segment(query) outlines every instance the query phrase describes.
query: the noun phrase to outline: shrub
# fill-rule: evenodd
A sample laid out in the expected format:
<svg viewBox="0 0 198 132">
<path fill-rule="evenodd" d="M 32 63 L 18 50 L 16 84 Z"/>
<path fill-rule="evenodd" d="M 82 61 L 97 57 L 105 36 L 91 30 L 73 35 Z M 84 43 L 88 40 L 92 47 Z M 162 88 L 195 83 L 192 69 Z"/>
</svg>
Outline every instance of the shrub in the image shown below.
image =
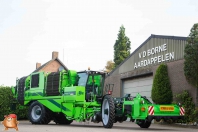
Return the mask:
<svg viewBox="0 0 198 132">
<path fill-rule="evenodd" d="M 185 110 L 185 117 L 183 121 L 183 122 L 187 123 L 191 123 L 198 122 L 198 107 L 196 110 L 195 105 L 193 102 L 192 98 L 189 93 L 189 92 L 185 90 L 185 92 L 184 90 L 181 94 L 177 94 L 176 97 L 176 101 L 177 103 L 181 103 Z"/>
<path fill-rule="evenodd" d="M 151 93 L 151 97 L 154 103 L 159 104 L 168 104 L 172 103 L 173 97 L 170 83 L 168 75 L 167 65 L 165 64 L 161 64 L 156 71 L 155 77 L 154 77 L 152 89 Z"/>
<path fill-rule="evenodd" d="M 28 108 L 24 107 L 25 108 L 21 108 L 21 105 L 17 103 L 16 104 L 16 110 L 11 110 L 11 103 L 13 103 L 14 98 L 12 92 L 11 93 L 11 88 L 6 86 L 0 86 L 0 120 L 3 120 L 4 119 L 4 115 L 8 115 L 8 114 L 12 113 L 16 114 L 18 119 L 27 119 L 27 112 Z"/>
</svg>

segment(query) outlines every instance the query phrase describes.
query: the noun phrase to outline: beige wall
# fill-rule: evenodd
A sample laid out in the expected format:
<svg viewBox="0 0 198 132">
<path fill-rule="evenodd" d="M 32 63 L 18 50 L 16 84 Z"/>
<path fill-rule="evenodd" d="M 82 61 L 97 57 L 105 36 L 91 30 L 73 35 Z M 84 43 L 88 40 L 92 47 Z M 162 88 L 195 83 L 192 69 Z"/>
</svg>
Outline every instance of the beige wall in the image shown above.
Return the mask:
<svg viewBox="0 0 198 132">
<path fill-rule="evenodd" d="M 174 95 L 180 93 L 181 93 L 185 90 L 188 90 L 190 94 L 193 98 L 193 102 L 197 104 L 198 102 L 196 98 L 197 98 L 197 89 L 195 87 L 188 83 L 185 77 L 183 67 L 184 69 L 184 59 L 176 61 L 168 63 L 167 62 L 168 69 L 168 73 L 171 85 L 171 88 Z M 153 68 L 154 76 L 155 74 L 156 68 L 159 66 L 154 66 Z"/>
</svg>

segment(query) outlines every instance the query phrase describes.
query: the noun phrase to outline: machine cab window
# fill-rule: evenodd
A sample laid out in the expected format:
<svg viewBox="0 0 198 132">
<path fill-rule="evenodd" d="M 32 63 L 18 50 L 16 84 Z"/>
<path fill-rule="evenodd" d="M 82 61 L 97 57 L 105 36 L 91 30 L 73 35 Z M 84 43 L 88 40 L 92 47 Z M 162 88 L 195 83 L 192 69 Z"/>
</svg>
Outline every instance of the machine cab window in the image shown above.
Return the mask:
<svg viewBox="0 0 198 132">
<path fill-rule="evenodd" d="M 32 88 L 36 88 L 39 87 L 39 74 L 35 74 L 31 76 L 31 86 Z"/>
<path fill-rule="evenodd" d="M 87 71 L 89 72 L 84 72 L 78 73 L 79 78 L 78 85 L 79 86 L 85 86 L 86 96 L 86 100 L 88 100 L 93 97 L 93 96 L 98 97 L 102 96 L 103 89 L 104 79 L 104 74 L 102 73 L 97 72 L 93 71 Z"/>
</svg>

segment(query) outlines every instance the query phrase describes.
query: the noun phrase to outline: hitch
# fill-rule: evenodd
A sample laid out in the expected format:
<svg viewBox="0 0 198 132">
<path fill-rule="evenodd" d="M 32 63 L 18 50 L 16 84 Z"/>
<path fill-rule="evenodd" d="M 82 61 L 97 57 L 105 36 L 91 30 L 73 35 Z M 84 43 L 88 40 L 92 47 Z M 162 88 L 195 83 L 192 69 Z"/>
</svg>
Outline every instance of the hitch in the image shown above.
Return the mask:
<svg viewBox="0 0 198 132">
<path fill-rule="evenodd" d="M 106 84 L 105 89 L 106 94 L 107 94 L 111 95 L 113 92 L 114 84 Z"/>
</svg>

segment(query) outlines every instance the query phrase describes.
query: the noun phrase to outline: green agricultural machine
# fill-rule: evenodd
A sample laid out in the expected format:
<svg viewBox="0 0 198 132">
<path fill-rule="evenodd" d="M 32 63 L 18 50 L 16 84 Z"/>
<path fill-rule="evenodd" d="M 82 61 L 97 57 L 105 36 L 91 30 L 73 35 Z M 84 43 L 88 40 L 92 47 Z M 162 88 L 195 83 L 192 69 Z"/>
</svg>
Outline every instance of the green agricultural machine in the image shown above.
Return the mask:
<svg viewBox="0 0 198 132">
<path fill-rule="evenodd" d="M 184 117 L 184 109 L 178 105 L 158 105 L 152 104 L 146 97 L 142 97 L 139 93 L 135 97 L 131 97 L 129 93 L 124 97 L 116 98 L 111 96 L 112 90 L 112 85 L 107 85 L 104 88 L 105 73 L 97 71 L 86 71 L 78 72 L 70 70 L 66 71 L 64 70 L 59 72 L 46 73 L 42 72 L 33 73 L 27 76 L 21 78 L 16 81 L 16 86 L 12 87 L 12 91 L 17 101 L 22 105 L 29 107 L 28 114 L 29 121 L 33 124 L 47 124 L 53 120 L 57 124 L 71 124 L 74 120 L 78 122 L 93 121 L 91 122 L 97 123 L 102 122 L 105 128 L 112 128 L 115 122 L 122 122 L 127 120 L 127 117 L 130 121 L 134 121 L 142 128 L 149 128 L 153 119 L 159 121 L 162 119 L 166 120 L 170 119 L 175 120 L 180 119 Z"/>
</svg>

